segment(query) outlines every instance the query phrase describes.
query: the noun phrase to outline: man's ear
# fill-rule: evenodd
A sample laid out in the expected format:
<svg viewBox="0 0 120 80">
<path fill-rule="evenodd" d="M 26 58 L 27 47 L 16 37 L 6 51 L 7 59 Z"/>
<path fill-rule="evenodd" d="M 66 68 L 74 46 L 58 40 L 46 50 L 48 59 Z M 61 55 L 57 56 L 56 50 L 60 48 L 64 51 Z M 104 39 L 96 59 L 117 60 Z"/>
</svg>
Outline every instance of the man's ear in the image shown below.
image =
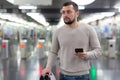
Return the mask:
<svg viewBox="0 0 120 80">
<path fill-rule="evenodd" d="M 78 18 L 79 14 L 80 15 L 79 11 L 76 12 Z"/>
</svg>

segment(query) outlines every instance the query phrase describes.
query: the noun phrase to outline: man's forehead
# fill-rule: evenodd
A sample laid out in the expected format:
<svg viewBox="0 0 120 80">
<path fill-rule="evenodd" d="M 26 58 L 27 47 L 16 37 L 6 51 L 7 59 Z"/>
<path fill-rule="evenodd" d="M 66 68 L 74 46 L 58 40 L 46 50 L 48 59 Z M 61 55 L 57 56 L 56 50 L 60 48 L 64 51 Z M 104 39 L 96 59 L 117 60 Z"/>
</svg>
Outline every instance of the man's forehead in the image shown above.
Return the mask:
<svg viewBox="0 0 120 80">
<path fill-rule="evenodd" d="M 73 8 L 73 6 L 71 5 L 67 5 L 69 6 L 63 6 L 62 10 L 72 10 Z"/>
</svg>

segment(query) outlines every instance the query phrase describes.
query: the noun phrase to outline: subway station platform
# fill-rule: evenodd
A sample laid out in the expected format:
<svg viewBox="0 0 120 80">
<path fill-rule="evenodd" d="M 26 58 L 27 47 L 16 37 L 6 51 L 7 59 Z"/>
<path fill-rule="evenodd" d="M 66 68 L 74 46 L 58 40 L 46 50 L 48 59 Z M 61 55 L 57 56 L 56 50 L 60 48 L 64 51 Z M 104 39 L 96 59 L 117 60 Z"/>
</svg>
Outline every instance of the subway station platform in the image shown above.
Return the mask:
<svg viewBox="0 0 120 80">
<path fill-rule="evenodd" d="M 15 40 L 11 41 L 7 40 L 1 40 L 0 45 L 1 46 L 0 51 L 0 80 L 39 80 L 40 76 L 42 73 L 43 68 L 46 66 L 47 58 L 48 53 L 49 55 L 50 47 L 51 45 L 50 40 L 46 40 L 46 42 L 43 40 L 21 40 L 19 43 Z M 90 60 L 91 70 L 91 76 L 93 67 L 95 70 L 93 74 L 95 79 L 91 79 L 94 80 L 119 80 L 120 78 L 119 73 L 120 75 L 120 59 L 119 57 L 115 57 L 111 58 L 108 56 L 103 55 L 99 58 L 94 60 Z M 56 80 L 59 80 L 59 64 L 57 60 L 53 68 L 53 72 L 56 78 Z M 109 52 L 108 50 L 107 52 Z M 103 49 L 103 46 L 102 47 Z"/>
<path fill-rule="evenodd" d="M 44 66 L 42 65 L 41 67 L 40 62 L 45 65 L 46 61 L 45 59 L 44 61 L 44 59 L 40 61 L 41 60 L 36 57 L 38 56 L 32 56 L 31 58 L 27 59 L 20 60 L 16 59 L 12 59 L 0 60 L 0 80 L 39 80 L 40 75 L 41 75 L 42 69 Z M 120 78 L 119 73 L 120 75 L 120 59 L 113 59 L 103 58 L 104 57 L 100 58 L 101 59 L 91 61 L 91 65 L 94 67 L 96 67 L 97 77 L 95 80 L 119 80 Z M 58 79 L 59 74 L 57 73 L 57 68 L 53 68 L 56 69 L 56 70 L 53 70 L 55 74 L 57 79 Z"/>
</svg>

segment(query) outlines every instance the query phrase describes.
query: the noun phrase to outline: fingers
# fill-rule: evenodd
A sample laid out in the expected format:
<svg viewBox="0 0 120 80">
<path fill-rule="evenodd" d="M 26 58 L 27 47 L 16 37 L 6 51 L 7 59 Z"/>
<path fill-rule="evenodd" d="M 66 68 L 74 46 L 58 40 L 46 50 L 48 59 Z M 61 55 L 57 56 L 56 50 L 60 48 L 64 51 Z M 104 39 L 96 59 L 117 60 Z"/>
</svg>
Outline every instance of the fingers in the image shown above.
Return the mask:
<svg viewBox="0 0 120 80">
<path fill-rule="evenodd" d="M 52 75 L 51 69 L 47 68 L 45 68 L 42 73 L 41 78 L 40 76 L 40 80 L 50 80 L 51 73 Z"/>
<path fill-rule="evenodd" d="M 86 53 L 82 52 L 82 54 L 80 51 L 79 53 L 75 53 L 75 55 L 82 59 L 85 59 L 86 57 Z"/>
<path fill-rule="evenodd" d="M 45 74 L 52 75 L 52 72 L 49 72 Z"/>
<path fill-rule="evenodd" d="M 46 74 L 50 76 L 51 75 L 52 75 L 51 69 L 47 68 L 46 68 L 42 71 L 42 75 L 45 76 Z"/>
</svg>

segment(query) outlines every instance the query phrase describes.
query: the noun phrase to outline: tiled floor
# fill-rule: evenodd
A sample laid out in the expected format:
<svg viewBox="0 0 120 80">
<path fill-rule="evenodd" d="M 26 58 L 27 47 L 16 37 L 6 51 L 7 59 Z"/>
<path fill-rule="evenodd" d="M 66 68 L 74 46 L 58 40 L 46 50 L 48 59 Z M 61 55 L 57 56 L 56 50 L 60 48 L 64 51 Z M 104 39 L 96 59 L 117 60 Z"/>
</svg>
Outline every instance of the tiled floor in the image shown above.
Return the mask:
<svg viewBox="0 0 120 80">
<path fill-rule="evenodd" d="M 94 65 L 97 69 L 97 80 L 120 80 L 120 59 L 116 59 L 104 58 L 103 57 L 97 60 L 91 61 L 93 67 Z"/>
<path fill-rule="evenodd" d="M 0 61 L 0 80 L 39 80 L 40 70 L 39 64 L 40 62 L 38 58 L 35 57 L 37 56 L 34 56 L 26 60 L 21 60 L 21 63 L 19 63 L 19 61 L 17 59 L 3 60 Z M 97 80 L 120 80 L 120 59 L 111 59 L 105 58 L 101 58 L 97 60 L 92 60 L 91 63 L 91 65 L 96 67 L 97 69 Z M 43 60 L 42 64 L 43 64 L 45 60 Z"/>
</svg>

